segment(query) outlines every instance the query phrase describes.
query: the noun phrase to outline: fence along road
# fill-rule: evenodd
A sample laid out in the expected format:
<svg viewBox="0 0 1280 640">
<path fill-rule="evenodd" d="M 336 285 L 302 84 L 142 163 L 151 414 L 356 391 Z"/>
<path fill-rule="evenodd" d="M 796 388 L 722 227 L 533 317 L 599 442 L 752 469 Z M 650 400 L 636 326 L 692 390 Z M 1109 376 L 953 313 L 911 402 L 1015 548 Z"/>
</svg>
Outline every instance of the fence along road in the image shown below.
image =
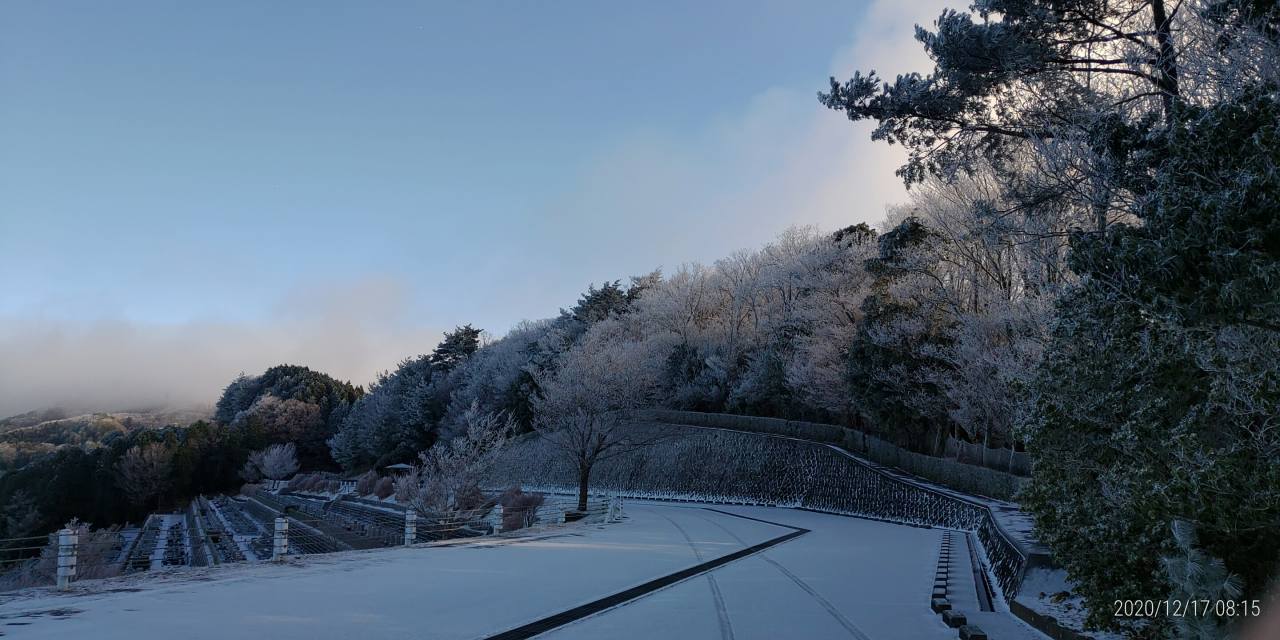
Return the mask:
<svg viewBox="0 0 1280 640">
<path fill-rule="evenodd" d="M 0 605 L 0 620 L 22 620 L 21 638 L 91 637 L 103 640 L 135 640 L 141 636 L 209 639 L 270 637 L 277 640 L 320 640 L 357 637 L 472 639 L 506 632 L 699 565 L 735 554 L 805 528 L 811 531 L 714 568 L 728 625 L 737 640 L 786 637 L 858 638 L 851 628 L 878 640 L 928 640 L 957 637 L 928 608 L 928 593 L 942 531 L 791 509 L 759 507 L 715 507 L 734 516 L 693 505 L 629 502 L 626 521 L 616 525 L 573 524 L 517 535 L 349 553 L 295 557 L 280 563 L 251 563 L 170 573 L 159 581 L 137 574 L 98 584 L 87 594 L 32 593 Z M 551 630 L 545 637 L 721 637 L 721 619 L 706 580 L 699 573 L 641 597 Z M 192 625 L 190 621 L 206 619 L 216 611 L 216 624 Z M 1002 640 L 1035 636 L 992 634 Z"/>
</svg>

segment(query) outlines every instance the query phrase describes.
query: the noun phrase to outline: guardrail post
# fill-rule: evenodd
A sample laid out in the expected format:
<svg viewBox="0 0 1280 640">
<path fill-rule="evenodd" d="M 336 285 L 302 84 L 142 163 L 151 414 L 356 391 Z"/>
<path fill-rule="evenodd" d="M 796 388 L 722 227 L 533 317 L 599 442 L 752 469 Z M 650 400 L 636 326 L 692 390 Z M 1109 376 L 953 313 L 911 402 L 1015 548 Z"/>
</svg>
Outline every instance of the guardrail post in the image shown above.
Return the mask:
<svg viewBox="0 0 1280 640">
<path fill-rule="evenodd" d="M 272 555 L 272 561 L 282 561 L 288 553 L 288 520 L 283 517 L 277 517 L 274 521 L 274 529 Z"/>
<path fill-rule="evenodd" d="M 73 529 L 65 528 L 58 532 L 57 581 L 57 589 L 66 590 L 70 588 L 70 583 L 75 579 L 77 564 L 78 542 L 78 535 Z"/>
<path fill-rule="evenodd" d="M 417 513 L 411 509 L 405 512 L 404 525 L 404 545 L 413 545 L 416 541 L 416 527 Z"/>
<path fill-rule="evenodd" d="M 505 507 L 499 503 L 494 510 L 496 517 L 493 524 L 493 533 L 497 534 L 502 532 L 503 524 L 505 516 Z"/>
</svg>

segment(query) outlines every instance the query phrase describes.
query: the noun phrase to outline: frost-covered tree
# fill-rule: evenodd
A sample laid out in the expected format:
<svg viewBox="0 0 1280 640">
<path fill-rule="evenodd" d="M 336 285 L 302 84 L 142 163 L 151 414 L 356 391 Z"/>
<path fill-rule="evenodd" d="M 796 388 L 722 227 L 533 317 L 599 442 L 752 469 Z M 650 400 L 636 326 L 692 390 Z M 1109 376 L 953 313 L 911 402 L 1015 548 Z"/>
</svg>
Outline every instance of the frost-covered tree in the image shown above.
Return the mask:
<svg viewBox="0 0 1280 640">
<path fill-rule="evenodd" d="M 1222 560 L 1206 555 L 1200 548 L 1194 525 L 1186 520 L 1174 520 L 1171 527 L 1176 546 L 1176 552 L 1162 559 L 1163 570 L 1173 588 L 1169 596 L 1175 602 L 1203 602 L 1215 605 L 1225 602 L 1239 602 L 1242 594 L 1241 580 L 1227 571 Z M 1190 640 L 1216 640 L 1230 636 L 1229 629 L 1236 616 L 1220 615 L 1211 607 L 1205 607 L 1192 615 L 1179 616 L 1174 620 L 1178 637 Z M 1253 615 L 1252 611 L 1239 611 L 1242 617 Z"/>
<path fill-rule="evenodd" d="M 1280 202 L 1280 99 L 1270 86 L 1211 108 L 1181 110 L 1172 128 L 1151 136 L 1135 156 L 1150 164 L 1132 190 L 1142 196 L 1134 213 L 1141 224 L 1116 226 L 1103 235 L 1076 236 L 1070 264 L 1083 278 L 1058 304 L 1058 321 L 1034 387 L 1040 404 L 1025 433 L 1036 468 L 1025 501 L 1037 520 L 1040 535 L 1082 588 L 1097 625 L 1112 625 L 1106 605 L 1130 592 L 1168 593 L 1171 588 L 1158 560 L 1176 553 L 1177 542 L 1169 524 L 1177 518 L 1194 524 L 1202 552 L 1222 560 L 1227 571 L 1241 578 L 1245 598 L 1262 597 L 1276 573 L 1280 535 L 1274 525 L 1280 514 L 1280 441 L 1276 422 L 1280 412 L 1280 294 L 1280 225 L 1274 213 Z"/>
<path fill-rule="evenodd" d="M 116 484 L 130 501 L 138 505 L 147 505 L 160 500 L 170 485 L 170 475 L 173 459 L 173 452 L 160 443 L 132 446 L 115 464 Z"/>
<path fill-rule="evenodd" d="M 348 470 L 367 469 L 391 464 L 412 462 L 419 452 L 429 448 L 443 436 L 448 439 L 466 408 L 453 400 L 454 393 L 467 393 L 465 386 L 478 379 L 467 364 L 480 350 L 481 331 L 466 325 L 446 334 L 432 354 L 402 360 L 393 372 L 384 372 L 366 394 L 353 404 L 336 432 L 328 441 L 329 450 L 336 461 Z"/>
<path fill-rule="evenodd" d="M 924 232 L 914 246 L 929 268 L 879 281 L 863 325 L 852 359 L 855 393 L 875 392 L 860 403 L 875 408 L 875 398 L 893 398 L 905 415 L 932 415 L 969 436 L 1002 432 L 1019 423 L 1036 463 L 1027 501 L 1043 537 L 1087 597 L 1094 625 L 1111 626 L 1107 604 L 1135 593 L 1168 593 L 1170 584 L 1157 559 L 1177 554 L 1172 519 L 1194 523 L 1202 550 L 1240 578 L 1244 594 L 1260 595 L 1275 570 L 1274 510 L 1277 322 L 1276 187 L 1276 91 L 1280 57 L 1276 9 L 1271 2 L 1124 0 L 974 0 L 968 13 L 950 10 L 916 36 L 935 63 L 931 74 L 907 74 L 888 84 L 867 73 L 831 86 L 821 99 L 853 120 L 875 120 L 874 138 L 905 145 L 911 156 L 899 175 L 925 190 L 912 196 Z M 896 367 L 904 384 L 877 388 L 859 382 L 883 383 Z M 1156 622 L 1150 633 L 1168 632 L 1167 622 Z"/>
<path fill-rule="evenodd" d="M 947 366 L 935 353 L 947 343 L 954 316 L 948 312 L 945 292 L 936 287 L 938 256 L 930 247 L 932 241 L 930 229 L 918 217 L 908 217 L 893 229 L 879 237 L 878 255 L 867 261 L 867 269 L 875 277 L 871 292 L 862 304 L 863 318 L 849 352 L 849 381 L 854 403 L 876 429 L 918 451 L 939 453 L 947 426 L 945 400 L 937 384 L 938 373 Z"/>
<path fill-rule="evenodd" d="M 492 413 L 504 412 L 522 426 L 527 426 L 529 414 L 527 403 L 531 388 L 527 369 L 533 357 L 533 349 L 552 328 L 553 321 L 521 322 L 505 336 L 482 347 L 454 374 L 454 387 L 450 394 L 449 405 L 441 424 L 442 435 L 447 438 L 466 428 L 465 416 L 473 406 L 479 406 L 482 411 Z"/>
<path fill-rule="evenodd" d="M 492 503 L 480 492 L 479 480 L 489 464 L 494 460 L 515 430 L 516 424 L 511 418 L 482 412 L 478 405 L 472 405 L 463 417 L 467 427 L 447 442 L 440 443 L 419 454 L 419 464 L 409 473 L 396 479 L 396 491 L 398 498 L 424 513 L 462 519 L 472 519 Z"/>
<path fill-rule="evenodd" d="M 909 182 L 920 182 L 929 174 L 951 176 L 990 161 L 1012 162 L 1026 143 L 1056 138 L 1074 128 L 1091 127 L 1091 118 L 1080 116 L 1105 112 L 1139 118 L 1148 113 L 1168 114 L 1187 92 L 1186 77 L 1179 72 L 1178 8 L 1160 0 L 974 0 L 968 13 L 947 8 L 936 21 L 933 30 L 917 27 L 915 35 L 936 65 L 930 74 L 911 73 L 883 83 L 874 73 L 856 73 L 842 84 L 831 78 L 829 91 L 820 96 L 826 106 L 845 112 L 851 120 L 876 120 L 874 139 L 904 144 L 910 152 L 909 161 L 898 172 Z"/>
<path fill-rule="evenodd" d="M 662 360 L 653 356 L 653 350 L 663 348 L 649 341 L 629 339 L 627 321 L 617 318 L 610 318 L 597 323 L 586 336 L 559 359 L 555 370 L 540 373 L 537 381 L 541 393 L 534 402 L 535 416 L 534 427 L 542 437 L 575 466 L 578 472 L 578 510 L 585 510 L 592 468 L 602 460 L 651 444 L 654 440 L 651 433 L 632 430 L 626 418 L 632 410 L 652 405 L 661 386 Z"/>
<path fill-rule="evenodd" d="M 233 426 L 258 429 L 269 441 L 292 441 L 304 438 L 315 432 L 324 430 L 324 420 L 321 407 L 315 404 L 293 399 L 283 399 L 274 395 L 268 394 L 260 397 L 247 409 L 240 412 L 232 423 Z"/>
<path fill-rule="evenodd" d="M 229 424 L 234 421 L 238 414 L 249 407 L 256 400 L 259 390 L 259 379 L 247 376 L 242 370 L 234 380 L 225 387 L 215 406 L 214 419 L 223 424 Z"/>
<path fill-rule="evenodd" d="M 437 370 L 430 355 L 402 360 L 395 371 L 381 374 L 365 396 L 354 405 L 330 444 L 334 458 L 349 470 L 412 462 L 417 452 L 428 448 L 437 438 L 437 422 L 442 412 L 440 395 L 445 393 L 441 386 L 447 373 Z"/>
<path fill-rule="evenodd" d="M 292 443 L 272 445 L 262 450 L 256 451 L 250 454 L 241 475 L 247 482 L 253 482 L 260 478 L 275 480 L 281 480 L 291 476 L 298 471 L 299 465 L 296 454 L 296 446 Z"/>
<path fill-rule="evenodd" d="M 921 381 L 932 385 L 929 393 L 916 394 L 910 403 L 924 413 L 942 414 L 957 437 L 990 445 L 1006 444 L 1014 440 L 1014 429 L 1032 404 L 1028 385 L 1037 368 L 1052 319 L 1052 306 L 1061 290 L 1075 279 L 1065 268 L 1067 248 L 1065 239 L 1074 225 L 1082 222 L 1060 206 L 1023 207 L 1008 198 L 994 172 L 984 171 L 946 181 L 931 177 L 914 189 L 906 211 L 927 230 L 914 252 L 928 263 L 924 270 L 891 274 L 892 286 L 885 292 L 913 305 L 912 319 L 931 318 L 938 331 L 934 339 L 918 343 L 910 352 L 933 362 L 919 372 Z"/>
<path fill-rule="evenodd" d="M 333 463 L 327 442 L 338 429 L 353 404 L 363 393 L 362 389 L 302 366 L 280 365 L 268 369 L 260 376 L 238 376 L 224 391 L 215 408 L 215 419 L 220 423 L 251 431 L 260 440 L 251 447 L 272 442 L 296 442 L 300 462 L 310 468 L 331 468 Z"/>
</svg>

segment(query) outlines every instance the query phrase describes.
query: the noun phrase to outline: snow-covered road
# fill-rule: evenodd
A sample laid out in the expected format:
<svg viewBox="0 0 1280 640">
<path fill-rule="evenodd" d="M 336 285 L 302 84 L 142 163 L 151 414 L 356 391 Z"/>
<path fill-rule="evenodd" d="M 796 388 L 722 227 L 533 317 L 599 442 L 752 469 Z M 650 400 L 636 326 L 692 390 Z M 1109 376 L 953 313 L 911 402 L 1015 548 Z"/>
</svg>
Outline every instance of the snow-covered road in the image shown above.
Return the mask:
<svg viewBox="0 0 1280 640">
<path fill-rule="evenodd" d="M 823 638 L 863 640 L 900 640 L 954 639 L 958 635 L 928 608 L 941 531 L 790 509 L 722 506 L 716 510 L 809 529 L 810 533 L 631 603 L 566 626 L 546 635 L 557 640 L 597 638 L 697 638 L 720 639 Z M 733 539 L 737 533 L 735 520 L 716 512 L 690 506 L 680 522 L 697 539 Z M 991 613 L 1002 618 L 1000 638 L 1043 638 L 1008 614 Z"/>
<path fill-rule="evenodd" d="M 781 638 L 926 639 L 958 637 L 927 608 L 941 532 L 813 512 L 761 507 L 723 507 L 631 502 L 624 523 L 605 526 L 571 526 L 530 536 L 450 545 L 310 556 L 282 565 L 260 564 L 179 571 L 160 579 L 148 574 L 96 584 L 87 583 L 71 595 L 44 591 L 0 602 L 0 633 L 23 638 L 267 638 L 287 640 L 338 638 L 484 638 L 796 531 L 760 520 L 809 529 L 809 533 L 548 632 L 546 638 Z M 992 613 L 982 625 L 1001 627 L 998 639 L 1042 637 L 1004 613 Z"/>
</svg>

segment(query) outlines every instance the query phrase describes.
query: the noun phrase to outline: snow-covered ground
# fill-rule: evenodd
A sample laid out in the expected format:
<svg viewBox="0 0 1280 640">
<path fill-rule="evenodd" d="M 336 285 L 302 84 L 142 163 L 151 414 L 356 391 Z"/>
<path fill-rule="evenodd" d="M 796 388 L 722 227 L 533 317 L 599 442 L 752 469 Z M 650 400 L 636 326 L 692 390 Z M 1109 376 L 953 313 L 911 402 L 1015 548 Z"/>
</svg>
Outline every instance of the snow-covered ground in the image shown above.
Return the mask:
<svg viewBox="0 0 1280 640">
<path fill-rule="evenodd" d="M 1099 631 L 1084 631 L 1084 623 L 1088 611 L 1081 596 L 1075 593 L 1076 587 L 1067 577 L 1065 569 L 1033 568 L 1027 572 L 1018 599 L 1022 604 L 1041 614 L 1054 618 L 1060 625 L 1097 640 L 1121 640 L 1124 636 L 1119 633 Z"/>
<path fill-rule="evenodd" d="M 310 556 L 279 564 L 252 564 L 168 572 L 81 584 L 69 595 L 40 589 L 0 600 L 0 632 L 23 638 L 271 638 L 280 640 L 338 638 L 484 638 L 794 531 L 740 515 L 812 530 L 801 536 L 547 633 L 547 638 L 828 638 L 921 639 L 958 637 L 928 607 L 941 531 L 789 509 L 758 507 L 726 507 L 628 502 L 625 522 L 609 525 L 570 525 L 510 538 L 491 538 L 440 545 Z M 1001 628 L 992 638 L 1042 638 L 1005 613 L 996 612 L 978 624 Z"/>
</svg>

